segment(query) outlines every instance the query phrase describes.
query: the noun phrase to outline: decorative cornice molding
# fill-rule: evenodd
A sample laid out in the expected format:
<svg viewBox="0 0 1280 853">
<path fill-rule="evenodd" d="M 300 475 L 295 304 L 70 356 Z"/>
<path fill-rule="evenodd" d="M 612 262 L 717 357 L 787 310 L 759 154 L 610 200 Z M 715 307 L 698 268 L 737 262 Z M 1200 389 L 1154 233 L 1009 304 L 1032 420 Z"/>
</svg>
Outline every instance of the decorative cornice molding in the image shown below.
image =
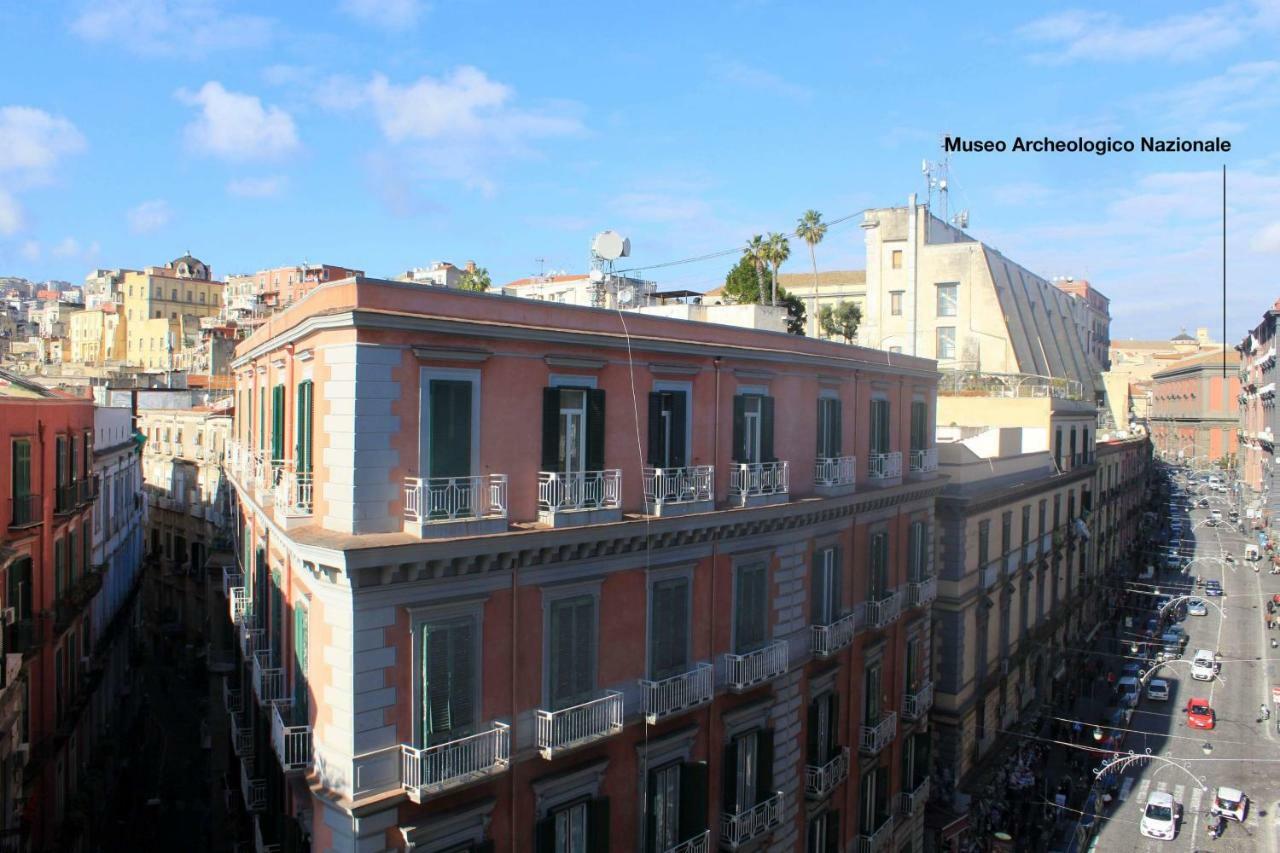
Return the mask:
<svg viewBox="0 0 1280 853">
<path fill-rule="evenodd" d="M 606 359 L 560 354 L 547 354 L 543 360 L 548 366 L 558 368 L 597 370 L 603 369 L 607 363 Z"/>
<path fill-rule="evenodd" d="M 480 348 L 450 348 L 422 346 L 416 345 L 411 348 L 416 359 L 427 361 L 447 361 L 480 363 L 489 359 L 492 355 L 492 351 Z"/>
</svg>

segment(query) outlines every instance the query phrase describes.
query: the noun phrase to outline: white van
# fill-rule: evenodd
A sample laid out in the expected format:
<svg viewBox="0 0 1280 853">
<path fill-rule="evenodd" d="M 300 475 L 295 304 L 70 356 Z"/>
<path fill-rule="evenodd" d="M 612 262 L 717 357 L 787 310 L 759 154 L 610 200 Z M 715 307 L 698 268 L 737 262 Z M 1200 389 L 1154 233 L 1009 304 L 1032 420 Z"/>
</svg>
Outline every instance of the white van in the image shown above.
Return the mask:
<svg viewBox="0 0 1280 853">
<path fill-rule="evenodd" d="M 1197 650 L 1192 660 L 1191 669 L 1192 678 L 1198 680 L 1213 681 L 1217 667 L 1214 652 L 1202 649 Z"/>
</svg>

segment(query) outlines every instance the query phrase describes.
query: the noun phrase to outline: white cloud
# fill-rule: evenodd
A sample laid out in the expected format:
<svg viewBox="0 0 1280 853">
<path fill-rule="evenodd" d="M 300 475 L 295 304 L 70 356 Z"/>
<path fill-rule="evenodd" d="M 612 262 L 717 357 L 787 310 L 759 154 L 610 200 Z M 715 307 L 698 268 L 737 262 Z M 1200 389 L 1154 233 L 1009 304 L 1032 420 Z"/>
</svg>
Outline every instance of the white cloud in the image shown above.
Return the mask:
<svg viewBox="0 0 1280 853">
<path fill-rule="evenodd" d="M 1253 251 L 1263 253 L 1280 253 L 1280 220 L 1265 226 L 1256 233 L 1251 241 L 1250 245 Z"/>
<path fill-rule="evenodd" d="M 230 195 L 249 198 L 263 198 L 274 197 L 280 194 L 287 184 L 287 177 L 280 175 L 264 177 L 232 179 L 227 186 L 227 191 Z"/>
<path fill-rule="evenodd" d="M 390 30 L 401 30 L 413 27 L 430 7 L 420 0 L 341 0 L 339 7 L 345 13 L 365 23 Z"/>
<path fill-rule="evenodd" d="M 0 235 L 6 236 L 16 233 L 23 225 L 24 219 L 21 207 L 13 195 L 0 188 Z"/>
<path fill-rule="evenodd" d="M 64 158 L 83 151 L 86 145 L 83 135 L 69 120 L 32 107 L 9 105 L 0 108 L 0 235 L 13 234 L 22 228 L 25 220 L 17 192 L 51 182 L 57 167 Z"/>
<path fill-rule="evenodd" d="M 1238 119 L 1264 112 L 1270 115 L 1280 101 L 1280 61 L 1271 60 L 1236 64 L 1222 73 L 1173 90 L 1162 97 L 1172 119 L 1183 124 L 1193 124 L 1213 129 L 1223 134 L 1240 132 L 1244 126 Z"/>
<path fill-rule="evenodd" d="M 1089 60 L 1131 61 L 1145 59 L 1180 61 L 1195 59 L 1238 44 L 1250 31 L 1249 16 L 1234 4 L 1227 4 L 1187 14 L 1174 15 L 1145 24 L 1127 24 L 1118 13 L 1070 10 L 1039 18 L 1019 28 L 1018 35 L 1031 41 L 1049 45 L 1048 52 L 1035 54 L 1033 58 L 1050 63 Z"/>
<path fill-rule="evenodd" d="M 73 237 L 66 237 L 51 249 L 51 254 L 56 257 L 63 258 L 67 258 L 74 257 L 80 254 L 81 250 L 80 244 Z"/>
<path fill-rule="evenodd" d="M 185 129 L 186 142 L 193 150 L 234 161 L 274 158 L 297 149 L 298 140 L 293 119 L 286 111 L 274 106 L 264 107 L 259 97 L 229 91 L 216 81 L 209 81 L 198 92 L 178 91 L 175 96 L 182 102 L 200 109 L 200 113 Z"/>
<path fill-rule="evenodd" d="M 126 216 L 131 232 L 138 234 L 148 234 L 156 232 L 168 224 L 173 218 L 172 210 L 167 202 L 159 199 L 146 201 L 130 209 Z"/>
<path fill-rule="evenodd" d="M 271 41 L 275 25 L 266 17 L 230 12 L 220 0 L 95 0 L 87 3 L 71 24 L 71 31 L 86 41 L 106 44 L 143 55 L 183 58 L 199 58 L 214 52 L 246 49 L 264 46 Z"/>
<path fill-rule="evenodd" d="M 772 72 L 755 67 L 736 59 L 716 58 L 712 63 L 712 74 L 721 81 L 750 90 L 778 96 L 792 100 L 807 101 L 812 99 L 814 93 L 809 88 L 789 81 Z"/>
<path fill-rule="evenodd" d="M 40 259 L 42 252 L 42 248 L 39 242 L 35 240 L 28 240 L 23 242 L 19 249 L 20 255 L 26 260 L 30 262 L 34 262 Z"/>
</svg>

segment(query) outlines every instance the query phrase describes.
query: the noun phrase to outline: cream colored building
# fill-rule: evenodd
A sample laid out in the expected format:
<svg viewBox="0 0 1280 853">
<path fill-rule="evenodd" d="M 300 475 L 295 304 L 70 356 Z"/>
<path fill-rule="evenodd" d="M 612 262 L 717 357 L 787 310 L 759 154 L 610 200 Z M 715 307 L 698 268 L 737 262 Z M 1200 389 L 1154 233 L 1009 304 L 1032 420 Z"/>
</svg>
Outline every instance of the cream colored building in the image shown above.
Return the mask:
<svg viewBox="0 0 1280 853">
<path fill-rule="evenodd" d="M 125 320 L 128 328 L 126 360 L 131 364 L 161 370 L 171 369 L 170 354 L 199 336 L 200 318 L 219 315 L 224 284 L 212 280 L 210 270 L 204 263 L 188 254 L 163 267 L 148 267 L 142 272 L 126 271 L 120 286 L 123 292 Z"/>
<path fill-rule="evenodd" d="M 71 361 L 79 364 L 96 365 L 109 361 L 124 360 L 127 347 L 127 325 L 114 304 L 105 303 L 103 308 L 88 310 L 72 315 L 70 325 Z"/>
<path fill-rule="evenodd" d="M 865 321 L 867 315 L 866 294 L 866 270 L 832 270 L 818 272 L 816 284 L 813 272 L 799 273 L 779 273 L 778 286 L 802 301 L 806 312 L 806 331 L 817 326 L 810 322 L 824 306 L 836 307 L 843 302 L 851 302 L 859 306 Z M 827 340 L 830 336 L 817 327 L 817 337 Z"/>
</svg>

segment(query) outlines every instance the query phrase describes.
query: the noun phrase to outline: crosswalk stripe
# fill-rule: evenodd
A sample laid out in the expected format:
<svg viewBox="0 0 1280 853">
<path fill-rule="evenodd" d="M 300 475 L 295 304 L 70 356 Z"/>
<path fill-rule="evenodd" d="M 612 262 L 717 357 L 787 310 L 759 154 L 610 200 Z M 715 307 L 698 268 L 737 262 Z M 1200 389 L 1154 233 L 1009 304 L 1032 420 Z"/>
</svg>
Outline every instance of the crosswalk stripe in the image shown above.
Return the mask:
<svg viewBox="0 0 1280 853">
<path fill-rule="evenodd" d="M 1168 783 L 1164 781 L 1158 782 L 1157 789 L 1158 792 L 1166 793 L 1168 790 Z"/>
<path fill-rule="evenodd" d="M 1141 802 L 1145 802 L 1147 798 L 1150 786 L 1150 779 L 1143 778 L 1139 786 L 1137 798 Z"/>
<path fill-rule="evenodd" d="M 1192 789 L 1190 808 L 1192 812 L 1198 812 L 1201 806 L 1202 796 L 1203 792 L 1199 787 Z"/>
<path fill-rule="evenodd" d="M 1173 795 L 1175 802 L 1182 803 L 1184 799 L 1185 791 L 1185 785 L 1180 784 L 1175 786 Z"/>
<path fill-rule="evenodd" d="M 1133 787 L 1134 781 L 1133 777 L 1126 776 L 1123 780 L 1118 799 L 1122 801 L 1126 800 Z"/>
</svg>

